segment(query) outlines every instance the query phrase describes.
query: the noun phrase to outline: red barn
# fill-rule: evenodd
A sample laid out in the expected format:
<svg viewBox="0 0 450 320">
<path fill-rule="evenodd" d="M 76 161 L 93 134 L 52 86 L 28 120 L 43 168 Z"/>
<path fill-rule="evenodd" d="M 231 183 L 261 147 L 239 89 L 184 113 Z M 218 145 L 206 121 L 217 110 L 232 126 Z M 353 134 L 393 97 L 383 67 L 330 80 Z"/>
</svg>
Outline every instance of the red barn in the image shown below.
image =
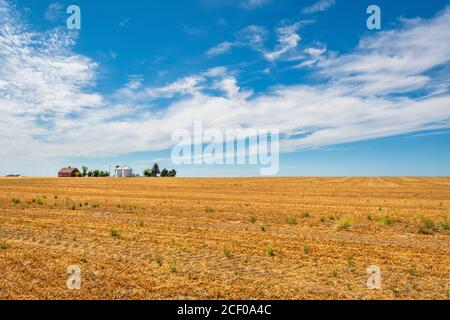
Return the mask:
<svg viewBox="0 0 450 320">
<path fill-rule="evenodd" d="M 76 168 L 74 168 L 68 167 L 70 168 L 65 168 L 61 169 L 58 173 L 58 177 L 76 177 L 77 173 L 81 172 Z"/>
</svg>

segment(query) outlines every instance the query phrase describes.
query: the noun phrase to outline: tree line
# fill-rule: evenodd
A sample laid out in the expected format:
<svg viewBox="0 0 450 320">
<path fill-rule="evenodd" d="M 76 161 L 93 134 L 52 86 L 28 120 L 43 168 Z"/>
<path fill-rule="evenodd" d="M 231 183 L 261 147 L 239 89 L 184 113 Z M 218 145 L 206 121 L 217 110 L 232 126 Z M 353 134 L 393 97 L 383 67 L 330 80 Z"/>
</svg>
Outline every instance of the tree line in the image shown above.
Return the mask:
<svg viewBox="0 0 450 320">
<path fill-rule="evenodd" d="M 145 177 L 159 177 L 157 176 L 164 177 L 176 177 L 177 173 L 178 172 L 174 169 L 169 170 L 165 168 L 162 170 L 160 170 L 158 163 L 155 163 L 151 169 L 145 169 L 143 173 Z"/>
<path fill-rule="evenodd" d="M 96 169 L 97 170 L 92 170 L 88 171 L 88 167 L 84 166 L 83 165 L 81 172 L 79 172 L 77 173 L 77 177 L 108 177 L 110 176 L 110 172 Z"/>
</svg>

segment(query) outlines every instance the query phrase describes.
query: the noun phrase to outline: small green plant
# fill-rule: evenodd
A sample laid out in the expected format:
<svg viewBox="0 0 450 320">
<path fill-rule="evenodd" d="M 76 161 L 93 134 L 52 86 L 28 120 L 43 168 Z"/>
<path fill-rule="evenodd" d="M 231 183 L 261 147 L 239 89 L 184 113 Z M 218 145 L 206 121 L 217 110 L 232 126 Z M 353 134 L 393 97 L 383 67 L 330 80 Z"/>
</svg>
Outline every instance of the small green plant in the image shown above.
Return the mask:
<svg viewBox="0 0 450 320">
<path fill-rule="evenodd" d="M 214 213 L 215 210 L 211 207 L 206 207 L 205 209 L 205 213 Z"/>
<path fill-rule="evenodd" d="M 13 197 L 12 202 L 15 204 L 19 204 L 20 203 L 20 199 L 14 198 Z"/>
<path fill-rule="evenodd" d="M 59 198 L 58 197 L 56 194 L 54 197 L 55 200 Z"/>
<path fill-rule="evenodd" d="M 417 276 L 417 271 L 416 266 L 412 266 L 410 270 L 410 274 L 413 276 Z"/>
<path fill-rule="evenodd" d="M 97 203 L 95 203 L 91 205 L 93 206 L 91 207 L 95 208 L 99 208 L 101 206 Z"/>
<path fill-rule="evenodd" d="M 297 225 L 298 222 L 297 221 L 296 217 L 292 216 L 293 217 L 289 217 L 287 220 L 287 223 L 291 225 Z"/>
<path fill-rule="evenodd" d="M 340 222 L 339 227 L 338 225 L 338 230 L 341 231 L 347 230 L 352 226 L 352 222 L 350 218 L 348 217 L 344 217 Z"/>
<path fill-rule="evenodd" d="M 261 231 L 266 232 L 267 231 L 267 227 L 265 225 L 261 225 Z"/>
<path fill-rule="evenodd" d="M 5 250 L 9 248 L 9 246 L 6 242 L 2 241 L 0 241 L 0 250 Z"/>
<path fill-rule="evenodd" d="M 250 219 L 250 221 L 253 225 L 254 224 L 257 222 L 257 218 L 254 216 L 253 215 Z"/>
<path fill-rule="evenodd" d="M 115 228 L 111 228 L 110 231 L 110 235 L 114 238 L 119 238 L 120 236 L 118 230 Z"/>
<path fill-rule="evenodd" d="M 350 255 L 349 257 L 348 255 L 347 261 L 350 268 L 354 266 L 354 259 L 352 255 Z"/>
<path fill-rule="evenodd" d="M 373 220 L 372 214 L 369 213 L 368 216 L 368 220 L 371 221 Z"/>
<path fill-rule="evenodd" d="M 393 220 L 391 216 L 387 215 L 384 216 L 379 219 L 379 223 L 383 225 L 391 225 L 393 224 Z"/>
<path fill-rule="evenodd" d="M 224 249 L 224 255 L 226 258 L 230 258 L 232 255 L 230 250 L 226 249 Z"/>
<path fill-rule="evenodd" d="M 85 254 L 86 253 L 83 253 L 80 258 L 80 262 L 85 263 L 87 263 L 87 258 Z"/>
<path fill-rule="evenodd" d="M 323 217 L 321 217 L 320 220 L 320 222 L 324 223 L 325 222 L 325 218 Z"/>
<path fill-rule="evenodd" d="M 182 245 L 180 248 L 182 252 L 188 252 L 188 247 L 186 245 Z"/>
<path fill-rule="evenodd" d="M 266 252 L 269 256 L 273 256 L 275 255 L 274 251 L 272 247 L 268 247 L 266 250 Z"/>
<path fill-rule="evenodd" d="M 145 226 L 145 224 L 143 220 L 141 220 L 140 222 L 139 220 L 138 226 L 143 227 Z"/>
<path fill-rule="evenodd" d="M 421 218 L 421 224 L 419 227 L 419 233 L 427 235 L 432 235 L 439 230 L 438 229 L 438 228 L 433 220 L 424 215 L 422 215 Z"/>
<path fill-rule="evenodd" d="M 328 216 L 329 220 L 334 221 L 335 220 L 335 216 L 333 215 L 329 215 L 329 218 Z"/>
<path fill-rule="evenodd" d="M 303 247 L 303 251 L 305 254 L 309 254 L 310 253 L 310 249 L 308 245 L 304 245 Z"/>
<path fill-rule="evenodd" d="M 441 224 L 442 229 L 446 231 L 449 231 L 450 229 L 450 220 L 447 218 L 445 218 L 445 219 Z"/>
<path fill-rule="evenodd" d="M 74 210 L 76 210 L 76 206 L 74 205 L 72 205 L 71 209 Z"/>
<path fill-rule="evenodd" d="M 161 267 L 163 263 L 163 258 L 161 256 L 157 256 L 156 259 L 156 263 L 157 263 L 159 267 Z"/>
<path fill-rule="evenodd" d="M 172 273 L 176 273 L 177 271 L 177 264 L 175 260 L 170 264 L 170 270 Z"/>
<path fill-rule="evenodd" d="M 302 218 L 309 218 L 310 216 L 310 212 L 306 211 L 305 210 L 302 214 Z"/>
<path fill-rule="evenodd" d="M 332 270 L 332 275 L 333 277 L 337 277 L 338 273 L 339 272 L 335 269 Z"/>
<path fill-rule="evenodd" d="M 40 198 L 33 199 L 32 202 L 38 205 L 43 205 L 44 203 L 43 199 L 39 197 Z"/>
</svg>

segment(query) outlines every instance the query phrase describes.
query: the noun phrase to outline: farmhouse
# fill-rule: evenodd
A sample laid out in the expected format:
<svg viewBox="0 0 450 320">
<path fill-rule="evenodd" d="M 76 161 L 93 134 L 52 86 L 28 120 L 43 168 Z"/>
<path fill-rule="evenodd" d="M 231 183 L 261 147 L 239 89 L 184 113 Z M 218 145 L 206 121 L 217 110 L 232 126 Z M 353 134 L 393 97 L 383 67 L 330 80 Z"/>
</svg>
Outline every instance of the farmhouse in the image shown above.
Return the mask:
<svg viewBox="0 0 450 320">
<path fill-rule="evenodd" d="M 69 167 L 67 168 L 62 168 L 58 173 L 58 177 L 76 177 L 77 173 L 81 172 L 76 168 L 73 168 Z"/>
</svg>

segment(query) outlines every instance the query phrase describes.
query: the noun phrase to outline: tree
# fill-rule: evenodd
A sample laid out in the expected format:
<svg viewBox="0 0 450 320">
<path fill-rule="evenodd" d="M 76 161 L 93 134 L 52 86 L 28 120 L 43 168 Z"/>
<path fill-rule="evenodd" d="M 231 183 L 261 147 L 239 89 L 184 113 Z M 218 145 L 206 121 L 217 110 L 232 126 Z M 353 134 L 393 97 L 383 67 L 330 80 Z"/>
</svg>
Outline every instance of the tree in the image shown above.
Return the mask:
<svg viewBox="0 0 450 320">
<path fill-rule="evenodd" d="M 146 177 L 151 177 L 151 170 L 150 169 L 146 169 L 145 171 L 144 169 L 143 175 Z"/>
<path fill-rule="evenodd" d="M 92 177 L 94 175 L 93 172 L 94 171 L 88 171 L 88 177 Z"/>
<path fill-rule="evenodd" d="M 169 176 L 169 172 L 165 167 L 161 172 L 161 177 L 167 177 Z"/>
<path fill-rule="evenodd" d="M 93 171 L 93 176 L 95 177 L 99 177 L 100 175 L 100 170 L 97 169 Z"/>
<path fill-rule="evenodd" d="M 152 168 L 151 171 L 151 175 L 152 177 L 156 177 L 161 173 L 159 167 L 160 166 L 156 163 L 155 163 Z"/>
<path fill-rule="evenodd" d="M 168 177 L 176 177 L 177 173 L 178 172 L 174 169 L 170 170 L 168 173 Z"/>
<path fill-rule="evenodd" d="M 89 167 L 83 166 L 82 167 L 82 176 L 85 177 L 87 176 L 88 168 Z"/>
<path fill-rule="evenodd" d="M 77 172 L 76 175 L 76 177 L 83 177 L 83 174 L 81 172 Z"/>
</svg>

